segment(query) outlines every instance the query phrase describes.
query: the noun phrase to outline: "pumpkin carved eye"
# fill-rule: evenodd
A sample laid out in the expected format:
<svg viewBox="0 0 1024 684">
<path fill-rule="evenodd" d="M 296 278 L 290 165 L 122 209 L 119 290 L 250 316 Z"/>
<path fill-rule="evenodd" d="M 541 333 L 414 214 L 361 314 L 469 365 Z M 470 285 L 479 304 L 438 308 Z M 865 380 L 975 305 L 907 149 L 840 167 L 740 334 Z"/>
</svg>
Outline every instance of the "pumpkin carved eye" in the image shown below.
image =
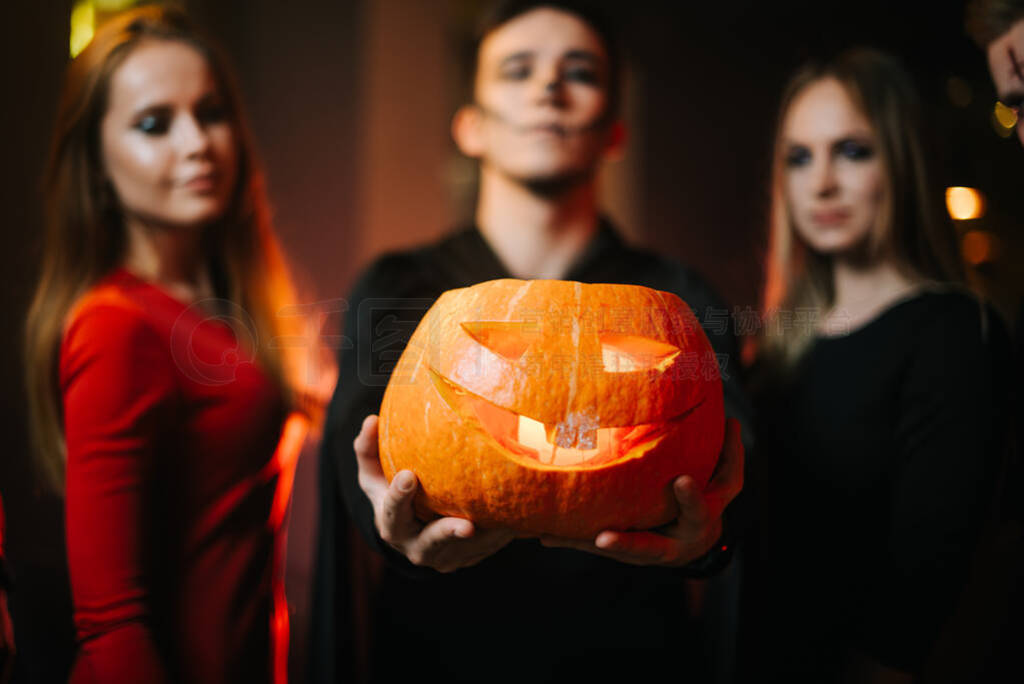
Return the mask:
<svg viewBox="0 0 1024 684">
<path fill-rule="evenodd" d="M 681 351 L 675 346 L 644 337 L 612 333 L 600 334 L 604 372 L 620 373 L 654 369 L 663 371 Z"/>
<path fill-rule="evenodd" d="M 486 322 L 465 322 L 461 324 L 462 328 L 480 344 L 496 354 L 508 360 L 513 361 L 519 360 L 533 342 L 537 340 L 540 336 L 537 324 L 533 322 L 521 321 L 504 322 L 496 321 Z"/>
<path fill-rule="evenodd" d="M 614 333 L 603 333 L 599 335 L 604 372 L 622 373 L 656 369 L 662 372 L 681 351 L 675 346 L 645 337 Z M 464 322 L 460 325 L 464 331 L 480 344 L 496 354 L 510 361 L 518 361 L 541 336 L 536 323 L 525 321 Z"/>
</svg>

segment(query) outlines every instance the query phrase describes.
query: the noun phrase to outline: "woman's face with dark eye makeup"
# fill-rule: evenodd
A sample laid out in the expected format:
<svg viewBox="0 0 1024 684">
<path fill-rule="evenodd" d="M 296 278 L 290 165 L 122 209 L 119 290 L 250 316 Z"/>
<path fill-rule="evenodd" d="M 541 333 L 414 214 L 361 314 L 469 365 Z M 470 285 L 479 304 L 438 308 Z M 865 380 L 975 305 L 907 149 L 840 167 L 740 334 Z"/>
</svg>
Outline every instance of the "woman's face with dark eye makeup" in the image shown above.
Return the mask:
<svg viewBox="0 0 1024 684">
<path fill-rule="evenodd" d="M 111 76 L 107 108 L 100 125 L 101 151 L 104 170 L 128 222 L 139 219 L 186 227 L 199 227 L 222 216 L 230 201 L 238 173 L 238 155 L 235 130 L 206 59 L 194 48 L 181 42 L 154 40 L 142 43 L 131 52 Z"/>
<path fill-rule="evenodd" d="M 885 167 L 879 154 L 876 137 L 867 119 L 837 80 L 826 78 L 810 84 L 794 99 L 783 120 L 782 161 L 784 165 L 784 188 L 788 209 L 797 233 L 809 247 L 821 253 L 837 255 L 856 249 L 867 239 L 880 217 L 887 187 Z"/>
</svg>

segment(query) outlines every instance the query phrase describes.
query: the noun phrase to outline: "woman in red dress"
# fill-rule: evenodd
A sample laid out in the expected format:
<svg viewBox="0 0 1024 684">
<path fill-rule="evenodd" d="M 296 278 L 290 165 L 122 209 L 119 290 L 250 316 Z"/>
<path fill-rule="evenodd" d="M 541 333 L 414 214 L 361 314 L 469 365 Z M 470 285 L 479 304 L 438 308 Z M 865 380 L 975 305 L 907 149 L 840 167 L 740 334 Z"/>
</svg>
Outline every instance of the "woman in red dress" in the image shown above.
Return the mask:
<svg viewBox="0 0 1024 684">
<path fill-rule="evenodd" d="M 282 587 L 283 522 L 305 422 L 291 411 L 296 403 L 291 364 L 276 341 L 289 318 L 276 315 L 292 300 L 292 287 L 269 223 L 261 180 L 229 77 L 212 46 L 176 11 L 150 6 L 119 15 L 99 29 L 90 45 L 70 64 L 63 87 L 46 186 L 49 216 L 42 275 L 28 320 L 27 368 L 35 443 L 42 466 L 65 488 L 68 560 L 79 649 L 71 682 L 249 682 L 285 680 L 287 616 Z"/>
</svg>

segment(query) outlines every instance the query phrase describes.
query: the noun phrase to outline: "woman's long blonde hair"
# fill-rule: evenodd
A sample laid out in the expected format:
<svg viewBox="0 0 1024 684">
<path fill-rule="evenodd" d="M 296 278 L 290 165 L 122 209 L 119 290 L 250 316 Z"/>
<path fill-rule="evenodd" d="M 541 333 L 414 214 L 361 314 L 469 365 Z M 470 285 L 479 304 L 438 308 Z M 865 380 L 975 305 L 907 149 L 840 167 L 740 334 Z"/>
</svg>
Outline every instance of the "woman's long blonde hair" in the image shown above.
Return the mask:
<svg viewBox="0 0 1024 684">
<path fill-rule="evenodd" d="M 262 341 L 255 350 L 264 368 L 277 383 L 290 404 L 294 398 L 281 351 L 266 342 L 292 331 L 282 331 L 283 318 L 276 313 L 294 303 L 294 291 L 285 259 L 273 234 L 262 174 L 255 158 L 250 134 L 243 119 L 236 87 L 218 51 L 178 9 L 151 5 L 119 14 L 98 29 L 90 44 L 69 64 L 63 83 L 44 186 L 46 217 L 41 275 L 28 315 L 24 350 L 31 433 L 35 454 L 43 475 L 58 489 L 63 485 L 65 458 L 58 373 L 58 353 L 66 318 L 76 300 L 123 260 L 127 237 L 116 200 L 103 172 L 100 151 L 100 123 L 105 113 L 111 76 L 134 48 L 146 40 L 182 41 L 204 55 L 218 84 L 235 131 L 239 157 L 239 179 L 225 216 L 206 229 L 208 269 L 217 295 L 245 311 L 251 319 L 256 339 Z"/>
<path fill-rule="evenodd" d="M 811 325 L 791 325 L 797 311 L 827 311 L 835 302 L 831 259 L 809 248 L 795 231 L 785 195 L 785 147 L 783 129 L 787 113 L 798 96 L 809 86 L 826 78 L 838 81 L 868 120 L 876 137 L 887 185 L 882 211 L 868 238 L 867 258 L 891 257 L 910 277 L 934 282 L 962 282 L 964 277 L 953 226 L 943 218 L 941 189 L 932 186 L 923 139 L 921 106 L 910 76 L 894 58 L 873 49 L 858 48 L 843 53 L 829 62 L 808 64 L 796 72 L 783 91 L 774 139 L 769 237 L 763 300 L 763 325 L 754 350 L 757 366 L 763 371 L 786 372 L 797 363 L 813 339 L 814 331 Z"/>
</svg>

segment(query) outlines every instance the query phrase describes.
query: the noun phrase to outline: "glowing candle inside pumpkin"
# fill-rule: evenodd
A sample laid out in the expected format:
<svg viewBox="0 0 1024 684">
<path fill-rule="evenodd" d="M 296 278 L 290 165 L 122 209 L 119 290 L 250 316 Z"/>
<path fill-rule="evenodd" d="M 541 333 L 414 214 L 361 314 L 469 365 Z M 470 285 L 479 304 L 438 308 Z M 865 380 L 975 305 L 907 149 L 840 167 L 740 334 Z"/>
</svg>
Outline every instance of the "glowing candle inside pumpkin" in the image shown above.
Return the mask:
<svg viewBox="0 0 1024 684">
<path fill-rule="evenodd" d="M 561 466 L 581 464 L 597 457 L 602 451 L 607 452 L 611 444 L 610 430 L 597 429 L 597 447 L 590 449 L 582 449 L 567 447 L 561 447 L 551 442 L 548 437 L 549 432 L 543 423 L 524 416 L 518 416 L 517 441 L 523 446 L 537 451 L 537 458 L 541 463 Z"/>
</svg>

